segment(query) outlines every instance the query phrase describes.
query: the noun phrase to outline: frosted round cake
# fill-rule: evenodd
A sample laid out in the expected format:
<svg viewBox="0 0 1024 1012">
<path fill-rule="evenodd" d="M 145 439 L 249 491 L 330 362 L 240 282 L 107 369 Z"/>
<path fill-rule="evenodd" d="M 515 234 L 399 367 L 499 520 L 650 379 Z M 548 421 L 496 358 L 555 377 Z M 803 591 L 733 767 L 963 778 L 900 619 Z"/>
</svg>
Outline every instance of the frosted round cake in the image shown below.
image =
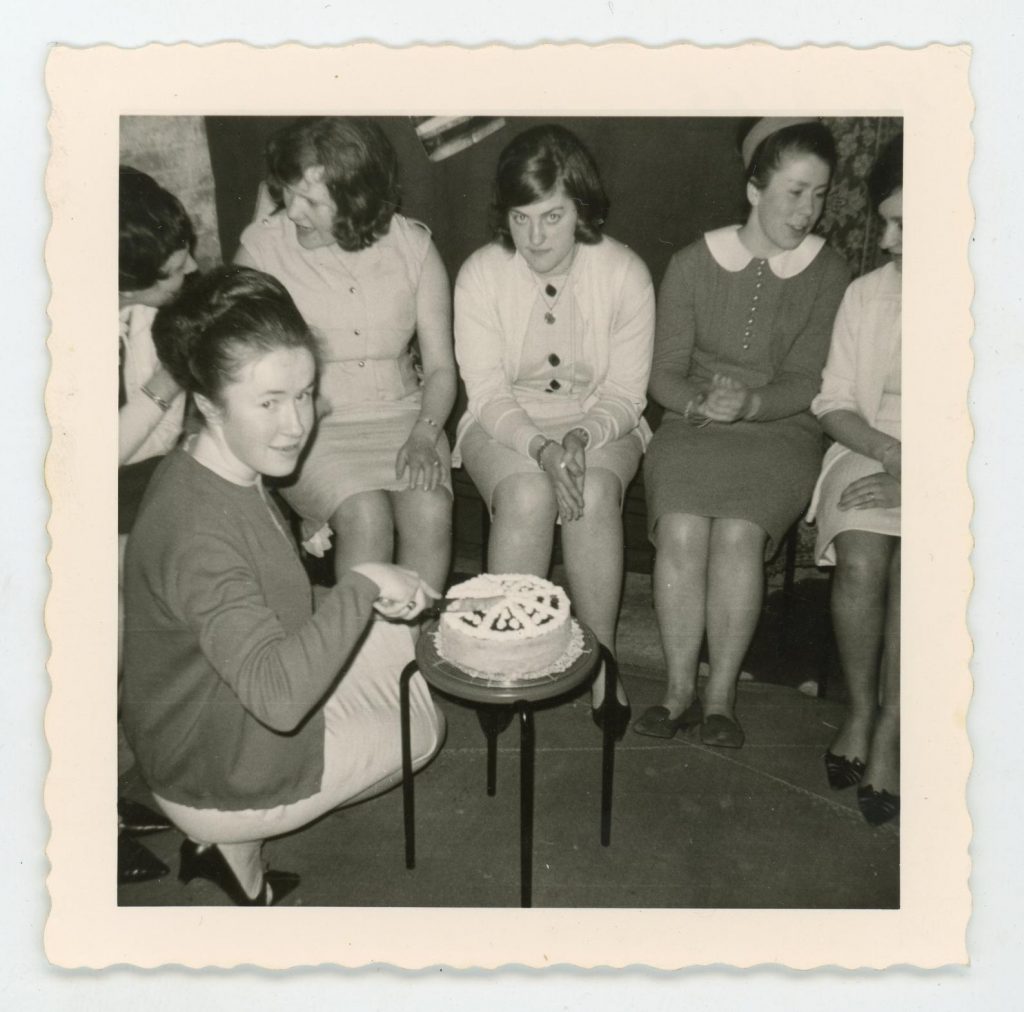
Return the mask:
<svg viewBox="0 0 1024 1012">
<path fill-rule="evenodd" d="M 524 574 L 483 574 L 452 587 L 447 597 L 502 598 L 487 608 L 469 611 L 448 611 L 441 615 L 436 646 L 441 656 L 465 669 L 510 678 L 544 672 L 568 650 L 572 637 L 569 599 L 561 588 L 545 579 Z"/>
</svg>

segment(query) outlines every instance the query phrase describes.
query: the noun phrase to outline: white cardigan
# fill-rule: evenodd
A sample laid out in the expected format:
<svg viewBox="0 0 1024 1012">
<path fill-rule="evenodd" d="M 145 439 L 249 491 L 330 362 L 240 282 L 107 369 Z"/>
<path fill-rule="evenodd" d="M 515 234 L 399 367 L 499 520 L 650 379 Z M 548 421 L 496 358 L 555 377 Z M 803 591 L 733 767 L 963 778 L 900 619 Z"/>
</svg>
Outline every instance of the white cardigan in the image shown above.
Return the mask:
<svg viewBox="0 0 1024 1012">
<path fill-rule="evenodd" d="M 571 276 L 573 292 L 583 323 L 581 358 L 591 367 L 593 380 L 581 395 L 586 414 L 580 426 L 590 434 L 589 449 L 598 448 L 638 429 L 645 446 L 651 433 L 643 417 L 653 351 L 655 300 L 650 274 L 640 257 L 607 235 L 597 245 L 578 244 Z M 516 399 L 512 388 L 518 373 L 523 346 L 537 292 L 529 267 L 519 255 L 494 242 L 474 252 L 460 269 L 455 288 L 455 353 L 468 394 L 468 409 L 458 424 L 453 464 L 459 466 L 458 444 L 474 419 L 496 440 L 525 455 L 533 438 L 542 433 Z"/>
<path fill-rule="evenodd" d="M 835 321 L 829 355 L 823 373 L 822 389 L 811 404 L 811 410 L 819 418 L 832 411 L 845 410 L 857 413 L 870 425 L 875 426 L 886 379 L 901 348 L 901 276 L 894 264 L 890 263 L 853 281 L 847 289 Z M 821 485 L 826 474 L 841 456 L 852 451 L 837 441 L 826 454 L 807 518 L 812 520 L 816 512 Z"/>
</svg>

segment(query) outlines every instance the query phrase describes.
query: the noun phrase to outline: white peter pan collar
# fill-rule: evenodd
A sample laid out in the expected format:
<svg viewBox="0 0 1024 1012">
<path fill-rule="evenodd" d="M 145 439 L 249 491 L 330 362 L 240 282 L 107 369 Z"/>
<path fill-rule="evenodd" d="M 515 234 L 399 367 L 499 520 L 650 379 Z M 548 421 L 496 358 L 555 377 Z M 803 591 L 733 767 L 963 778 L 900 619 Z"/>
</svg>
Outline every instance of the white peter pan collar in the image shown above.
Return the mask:
<svg viewBox="0 0 1024 1012">
<path fill-rule="evenodd" d="M 743 244 L 738 235 L 740 226 L 732 225 L 705 233 L 704 238 L 713 258 L 724 269 L 731 272 L 741 272 L 754 257 Z M 791 278 L 801 273 L 815 258 L 825 244 L 825 240 L 818 235 L 810 234 L 794 249 L 771 256 L 767 261 L 773 273 L 781 279 Z"/>
</svg>

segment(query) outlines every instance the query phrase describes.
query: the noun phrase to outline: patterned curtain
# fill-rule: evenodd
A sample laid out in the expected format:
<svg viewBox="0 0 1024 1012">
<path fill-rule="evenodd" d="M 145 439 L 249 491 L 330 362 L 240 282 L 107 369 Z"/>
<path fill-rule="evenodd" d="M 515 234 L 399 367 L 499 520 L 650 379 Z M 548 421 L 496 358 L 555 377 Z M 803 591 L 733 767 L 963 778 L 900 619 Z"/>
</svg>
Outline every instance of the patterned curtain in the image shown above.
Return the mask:
<svg viewBox="0 0 1024 1012">
<path fill-rule="evenodd" d="M 884 264 L 885 256 L 878 248 L 879 222 L 875 209 L 870 207 L 865 181 L 883 145 L 902 130 L 903 119 L 894 117 L 837 117 L 824 119 L 836 138 L 839 160 L 824 214 L 817 229 L 847 261 L 856 278 Z"/>
<path fill-rule="evenodd" d="M 198 116 L 124 116 L 120 122 L 120 161 L 150 175 L 164 188 L 179 198 L 192 220 L 197 238 L 195 256 L 201 269 L 206 270 L 222 262 L 218 230 L 214 184 L 203 118 Z"/>
</svg>

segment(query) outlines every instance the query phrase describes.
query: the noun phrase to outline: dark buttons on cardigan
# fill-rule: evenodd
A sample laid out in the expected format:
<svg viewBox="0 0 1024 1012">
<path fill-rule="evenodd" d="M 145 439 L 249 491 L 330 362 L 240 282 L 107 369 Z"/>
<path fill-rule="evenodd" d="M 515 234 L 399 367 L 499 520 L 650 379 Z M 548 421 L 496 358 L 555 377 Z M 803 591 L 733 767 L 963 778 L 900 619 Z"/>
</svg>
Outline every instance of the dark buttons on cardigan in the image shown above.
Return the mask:
<svg viewBox="0 0 1024 1012">
<path fill-rule="evenodd" d="M 553 391 L 560 389 L 561 385 L 557 379 L 552 379 L 549 385 L 549 389 Z"/>
<path fill-rule="evenodd" d="M 349 292 L 352 294 L 355 294 L 357 290 L 355 286 L 349 288 Z"/>
<path fill-rule="evenodd" d="M 353 331 L 355 336 L 360 336 L 360 332 L 361 333 L 359 329 L 354 329 L 354 331 Z"/>
<path fill-rule="evenodd" d="M 556 353 L 551 353 L 548 357 L 548 361 L 551 366 L 555 367 L 559 365 L 561 361 L 559 357 Z"/>
</svg>

